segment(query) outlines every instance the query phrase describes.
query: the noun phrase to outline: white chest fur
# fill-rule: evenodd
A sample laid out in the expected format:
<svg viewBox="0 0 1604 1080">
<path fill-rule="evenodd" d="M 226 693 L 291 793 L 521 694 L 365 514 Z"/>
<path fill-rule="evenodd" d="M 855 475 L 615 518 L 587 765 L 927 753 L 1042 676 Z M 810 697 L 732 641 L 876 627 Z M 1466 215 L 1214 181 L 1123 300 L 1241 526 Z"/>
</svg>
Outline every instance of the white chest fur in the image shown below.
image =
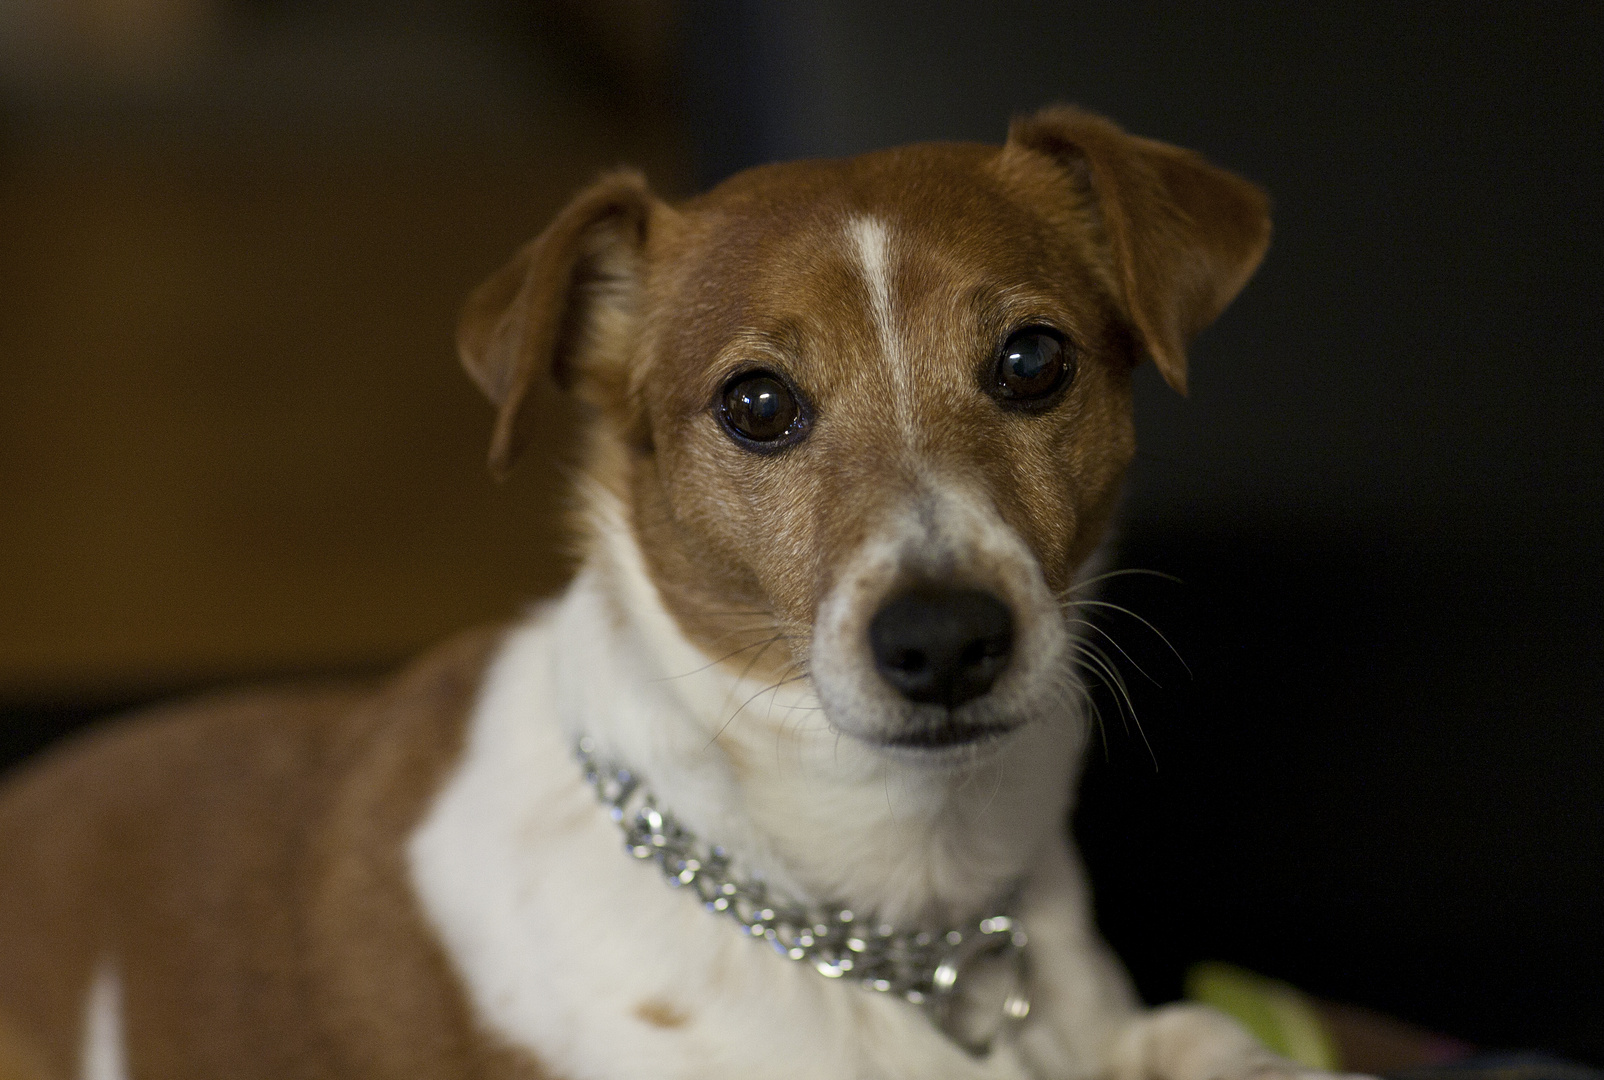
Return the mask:
<svg viewBox="0 0 1604 1080">
<path fill-rule="evenodd" d="M 1028 1075 L 1005 1049 L 978 1063 L 936 1032 L 917 1009 L 852 986 L 829 982 L 740 934 L 737 925 L 706 912 L 691 896 L 668 889 L 653 866 L 633 862 L 622 851 L 618 832 L 579 775 L 568 740 L 552 714 L 555 619 L 550 611 L 511 638 L 486 687 L 462 764 L 410 844 L 411 873 L 422 902 L 460 972 L 482 1024 L 513 1045 L 526 1048 L 554 1075 L 574 1080 L 622 1077 L 1011 1077 Z"/>
<path fill-rule="evenodd" d="M 787 730 L 805 732 L 789 753 L 776 749 L 774 730 L 756 722 L 709 737 L 708 717 L 728 716 L 749 689 L 703 668 L 707 663 L 669 625 L 654 596 L 626 595 L 646 582 L 619 552 L 623 565 L 583 572 L 562 601 L 539 612 L 509 637 L 488 675 L 471 721 L 464 756 L 408 845 L 411 879 L 423 907 L 464 982 L 478 1020 L 501 1040 L 528 1050 L 553 1075 L 565 1079 L 708 1077 L 997 1079 L 1083 1074 L 1093 1069 L 1113 1024 L 1129 1014 L 1118 970 L 1103 959 L 1064 843 L 1051 829 L 1032 841 L 1020 815 L 1061 820 L 1062 796 L 1028 802 L 1039 780 L 1027 762 L 1067 755 L 1061 734 L 1022 751 L 1015 775 L 1037 783 L 977 783 L 938 809 L 872 769 L 860 750 L 836 746 L 815 709 Z M 833 849 L 848 868 L 826 884 L 831 896 L 886 896 L 960 881 L 966 860 L 980 879 L 987 863 L 1034 865 L 1023 913 L 1031 926 L 1035 992 L 1041 1005 L 1024 1031 L 1000 1041 L 986 1058 L 973 1058 L 937 1030 L 914 1006 L 789 962 L 622 852 L 619 831 L 583 781 L 572 745 L 582 729 L 611 754 L 637 765 L 668 804 L 702 835 L 746 856 L 792 895 L 807 895 L 786 867 L 821 863 Z M 721 742 L 742 731 L 775 774 L 739 779 Z M 799 698 L 768 702 L 766 717 L 806 707 Z M 615 617 L 620 603 L 631 609 L 634 626 L 622 632 Z M 1002 842 L 983 842 L 988 821 L 1009 831 Z M 788 799 L 796 809 L 788 829 L 782 811 Z"/>
</svg>

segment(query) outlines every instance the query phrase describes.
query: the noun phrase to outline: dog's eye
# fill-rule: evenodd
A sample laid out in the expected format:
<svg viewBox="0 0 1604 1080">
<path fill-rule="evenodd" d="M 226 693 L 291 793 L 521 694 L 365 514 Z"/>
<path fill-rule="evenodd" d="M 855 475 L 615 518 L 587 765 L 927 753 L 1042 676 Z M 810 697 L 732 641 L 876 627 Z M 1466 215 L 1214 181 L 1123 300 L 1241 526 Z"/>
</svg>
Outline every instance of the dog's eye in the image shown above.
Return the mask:
<svg viewBox="0 0 1604 1080">
<path fill-rule="evenodd" d="M 738 375 L 725 384 L 720 396 L 719 413 L 724 426 L 740 443 L 753 444 L 752 449 L 777 449 L 792 442 L 802 434 L 805 417 L 797 398 L 785 383 L 772 373 L 757 371 Z"/>
<path fill-rule="evenodd" d="M 1074 373 L 1074 359 L 1069 346 L 1063 337 L 1055 331 L 1041 327 L 1027 327 L 1011 335 L 1003 345 L 994 370 L 991 391 L 1006 404 L 1026 406 L 1042 403 L 1067 383 Z"/>
</svg>

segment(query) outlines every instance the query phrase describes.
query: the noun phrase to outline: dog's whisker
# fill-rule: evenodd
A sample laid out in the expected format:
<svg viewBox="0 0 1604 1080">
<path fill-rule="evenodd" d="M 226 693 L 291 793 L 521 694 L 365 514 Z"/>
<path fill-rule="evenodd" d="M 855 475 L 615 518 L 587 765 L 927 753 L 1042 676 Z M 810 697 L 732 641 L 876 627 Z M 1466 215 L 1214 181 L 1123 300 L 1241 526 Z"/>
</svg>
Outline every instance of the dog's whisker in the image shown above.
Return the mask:
<svg viewBox="0 0 1604 1080">
<path fill-rule="evenodd" d="M 1100 707 L 1091 694 L 1087 691 L 1084 695 L 1084 700 L 1089 707 L 1096 723 L 1105 763 L 1110 760 L 1110 747 L 1108 739 L 1107 728 Z"/>
<path fill-rule="evenodd" d="M 676 675 L 659 677 L 648 681 L 653 683 L 671 681 L 692 676 L 713 668 L 745 652 L 761 646 L 765 648 L 775 642 L 784 638 L 784 634 L 777 634 L 746 645 L 732 651 L 697 668 Z"/>
<path fill-rule="evenodd" d="M 1130 723 L 1134 725 L 1148 752 L 1156 771 L 1158 767 L 1156 754 L 1137 713 L 1127 685 L 1114 664 L 1111 657 L 1094 643 L 1081 639 L 1076 642 L 1076 648 L 1082 660 L 1093 664 L 1104 677 L 1104 683 L 1115 696 L 1116 704 L 1123 702 L 1122 721 L 1127 713 Z"/>
<path fill-rule="evenodd" d="M 786 730 L 794 728 L 798 735 L 802 735 L 802 727 L 810 718 L 804 714 L 811 710 L 794 701 L 784 706 L 786 715 L 775 733 L 775 769 L 784 769 L 784 745 L 786 745 Z M 792 661 L 791 665 L 781 675 L 781 680 L 773 687 L 774 691 L 795 680 L 807 678 L 807 666 L 801 661 Z M 776 693 L 768 702 L 769 714 L 773 714 L 773 704 L 780 694 Z M 797 754 L 797 765 L 802 765 L 802 755 L 798 749 Z M 805 716 L 797 716 L 800 712 Z"/>
<path fill-rule="evenodd" d="M 702 607 L 696 607 L 689 613 L 698 618 L 724 618 L 752 616 L 775 620 L 775 613 L 770 609 L 758 607 L 735 607 L 722 609 Z"/>
<path fill-rule="evenodd" d="M 780 687 L 787 685 L 802 667 L 801 661 L 793 661 L 781 674 L 781 679 L 767 689 L 774 692 L 770 698 L 768 710 L 765 719 L 766 724 L 772 718 Z M 786 705 L 787 716 L 775 731 L 776 769 L 783 768 L 782 754 L 787 726 L 795 720 L 795 707 Z"/>
<path fill-rule="evenodd" d="M 1107 660 L 1106 654 L 1102 654 L 1101 658 L 1093 652 L 1094 646 L 1084 641 L 1078 641 L 1075 646 L 1076 656 L 1114 698 L 1119 717 L 1125 730 L 1129 732 L 1128 711 L 1133 712 L 1130 699 L 1122 680 Z"/>
<path fill-rule="evenodd" d="M 1184 584 L 1182 579 L 1173 575 L 1154 570 L 1138 568 L 1122 568 L 1098 574 L 1094 576 L 1074 583 L 1059 593 L 1059 599 L 1063 600 L 1073 593 L 1110 579 L 1124 576 L 1139 575 L 1156 577 L 1175 584 Z"/>
<path fill-rule="evenodd" d="M 709 747 L 721 736 L 738 715 L 762 695 L 778 689 L 796 679 L 782 679 L 781 681 L 765 686 L 750 696 L 735 709 L 709 742 Z M 763 649 L 750 660 L 740 679 L 743 681 L 762 656 L 764 651 L 775 642 L 781 639 L 782 635 L 777 635 L 765 644 Z"/>
<path fill-rule="evenodd" d="M 1096 727 L 1102 747 L 1105 762 L 1109 760 L 1110 751 L 1106 725 L 1100 706 L 1095 697 L 1081 680 L 1069 680 L 1064 687 L 1065 691 L 1070 693 L 1068 701 L 1071 705 L 1078 701 L 1086 710 Z"/>
<path fill-rule="evenodd" d="M 769 688 L 765 688 L 750 697 L 734 710 L 708 741 L 704 749 L 710 748 L 720 738 L 733 722 L 749 704 Z M 762 647 L 748 662 L 737 682 L 744 681 L 769 647 L 784 636 L 776 635 L 761 643 Z M 733 685 L 730 692 L 733 693 Z M 730 699 L 726 696 L 726 702 Z"/>
<path fill-rule="evenodd" d="M 1099 737 L 1101 743 L 1105 762 L 1111 760 L 1111 745 L 1109 735 L 1109 729 L 1105 715 L 1095 694 L 1088 688 L 1084 693 L 1084 702 L 1089 708 L 1097 726 Z M 1125 722 L 1123 711 L 1120 711 L 1122 726 Z"/>
<path fill-rule="evenodd" d="M 1075 643 L 1075 648 L 1080 651 L 1083 659 L 1089 659 L 1095 655 L 1099 667 L 1109 675 L 1117 689 L 1123 696 L 1128 705 L 1133 701 L 1128 684 L 1119 670 L 1117 665 L 1109 654 L 1094 642 L 1079 638 Z"/>
<path fill-rule="evenodd" d="M 746 631 L 759 627 L 779 633 L 783 633 L 771 615 L 738 615 L 721 617 L 718 621 L 718 631 L 724 635 Z"/>
<path fill-rule="evenodd" d="M 1107 608 L 1125 615 L 1137 621 L 1149 630 L 1167 647 L 1190 677 L 1195 677 L 1181 654 L 1163 633 L 1149 621 L 1127 608 L 1107 601 L 1084 598 L 1069 602 L 1075 606 L 1090 606 Z"/>
<path fill-rule="evenodd" d="M 810 676 L 805 670 L 794 673 L 789 669 L 781 679 L 755 694 L 753 699 L 765 693 L 776 692 L 784 686 L 807 680 Z M 819 711 L 820 706 L 816 705 L 809 706 L 798 703 L 791 703 L 783 707 L 789 712 L 812 712 Z M 770 709 L 772 710 L 775 698 L 771 698 Z"/>
<path fill-rule="evenodd" d="M 1082 625 L 1102 635 L 1109 643 L 1131 666 L 1156 687 L 1163 686 L 1139 664 L 1127 652 L 1108 631 L 1091 620 L 1083 619 L 1072 619 L 1070 625 Z"/>
</svg>

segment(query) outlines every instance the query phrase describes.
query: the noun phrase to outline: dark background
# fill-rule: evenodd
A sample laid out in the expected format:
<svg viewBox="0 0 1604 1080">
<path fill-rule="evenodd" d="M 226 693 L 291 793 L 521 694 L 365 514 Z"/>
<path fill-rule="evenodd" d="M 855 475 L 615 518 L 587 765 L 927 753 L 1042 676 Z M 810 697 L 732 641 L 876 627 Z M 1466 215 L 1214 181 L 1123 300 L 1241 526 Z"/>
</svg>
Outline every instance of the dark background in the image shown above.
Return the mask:
<svg viewBox="0 0 1604 1080">
<path fill-rule="evenodd" d="M 41 160 L 78 177 L 156 145 L 196 155 L 222 177 L 179 216 L 233 213 L 241 144 L 258 170 L 309 159 L 334 163 L 256 200 L 301 223 L 314 280 L 271 278 L 227 327 L 286 323 L 258 347 L 259 375 L 194 403 L 249 411 L 285 395 L 300 461 L 253 482 L 251 443 L 226 430 L 207 445 L 233 463 L 200 485 L 174 464 L 134 477 L 153 490 L 214 491 L 255 483 L 291 521 L 269 574 L 255 549 L 217 557 L 218 537 L 259 528 L 260 496 L 125 567 L 114 527 L 144 504 L 110 502 L 94 528 L 38 510 L 31 592 L 14 584 L 13 640 L 109 641 L 98 651 L 0 649 L 0 689 L 11 686 L 0 732 L 17 753 L 121 701 L 239 676 L 380 666 L 457 624 L 499 614 L 556 582 L 550 469 L 531 461 L 513 488 L 493 492 L 475 474 L 486 418 L 450 371 L 450 315 L 457 298 L 592 172 L 620 160 L 646 161 L 663 190 L 680 192 L 756 162 L 930 139 L 1000 140 L 1009 115 L 1062 99 L 1109 114 L 1133 131 L 1194 148 L 1270 189 L 1277 235 L 1259 276 L 1193 351 L 1190 399 L 1174 397 L 1148 369 L 1139 378 L 1139 459 L 1130 485 L 1120 564 L 1173 574 L 1115 578 L 1105 596 L 1162 629 L 1184 665 L 1137 620 L 1105 610 L 1142 732 L 1102 693 L 1107 742 L 1095 748 L 1077 824 L 1094 875 L 1103 925 L 1153 1001 L 1174 998 L 1189 962 L 1223 958 L 1489 1046 L 1536 1046 L 1604 1063 L 1604 394 L 1601 376 L 1601 16 L 1588 5 L 1444 5 L 785 3 L 376 5 L 258 0 L 213 14 L 172 75 L 104 74 L 105 59 L 9 82 L 9 178 Z M 76 437 L 81 411 L 61 406 L 47 423 L 19 407 L 7 470 L 40 487 L 42 446 Z M 29 347 L 38 401 L 74 400 L 52 384 L 66 349 L 13 310 L 0 336 Z M 154 574 L 120 609 L 77 596 L 62 543 L 90 549 L 107 582 Z M 317 315 L 345 336 L 306 330 L 307 290 L 374 298 Z M 232 370 L 229 351 L 207 338 L 178 367 Z M 163 619 L 177 627 L 165 651 L 126 645 Z M 280 611 L 271 633 L 243 634 L 239 609 Z M 247 269 L 277 252 L 272 229 L 234 257 Z M 363 554 L 401 529 L 415 540 L 377 565 Z M 325 413 L 294 395 L 333 369 Z M 48 473 L 48 484 L 81 484 L 93 460 Z M 364 258 L 378 238 L 399 234 L 402 257 Z M 185 593 L 189 563 L 228 563 Z M 412 319 L 379 347 L 362 327 Z M 159 402 L 189 381 L 144 382 L 129 376 Z M 117 206 L 146 206 L 149 185 L 130 183 Z M 431 498 L 461 502 L 444 530 Z M 295 208 L 324 199 L 323 219 L 304 223 Z M 235 607 L 215 599 L 220 582 L 239 582 Z M 49 622 L 67 602 L 79 621 Z"/>
</svg>

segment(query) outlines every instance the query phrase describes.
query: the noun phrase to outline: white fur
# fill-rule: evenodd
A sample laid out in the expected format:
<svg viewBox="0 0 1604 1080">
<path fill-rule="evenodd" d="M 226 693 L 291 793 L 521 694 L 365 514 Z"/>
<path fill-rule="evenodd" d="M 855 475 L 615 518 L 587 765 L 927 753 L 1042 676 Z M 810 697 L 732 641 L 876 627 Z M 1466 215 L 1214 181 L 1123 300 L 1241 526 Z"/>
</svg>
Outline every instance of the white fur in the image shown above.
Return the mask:
<svg viewBox="0 0 1604 1080">
<path fill-rule="evenodd" d="M 890 231 L 885 223 L 871 216 L 861 215 L 849 219 L 846 230 L 850 247 L 869 292 L 869 312 L 883 357 L 891 373 L 897 399 L 905 404 L 912 401 L 912 373 L 894 313 L 891 287 L 892 257 Z M 911 437 L 914 433 L 912 411 L 907 408 L 892 410 L 899 418 L 904 433 Z"/>
<path fill-rule="evenodd" d="M 81 1080 L 128 1080 L 129 1074 L 123 1028 L 123 1006 L 121 980 L 114 965 L 107 959 L 97 967 L 85 998 L 84 1023 L 79 1073 Z"/>
</svg>

